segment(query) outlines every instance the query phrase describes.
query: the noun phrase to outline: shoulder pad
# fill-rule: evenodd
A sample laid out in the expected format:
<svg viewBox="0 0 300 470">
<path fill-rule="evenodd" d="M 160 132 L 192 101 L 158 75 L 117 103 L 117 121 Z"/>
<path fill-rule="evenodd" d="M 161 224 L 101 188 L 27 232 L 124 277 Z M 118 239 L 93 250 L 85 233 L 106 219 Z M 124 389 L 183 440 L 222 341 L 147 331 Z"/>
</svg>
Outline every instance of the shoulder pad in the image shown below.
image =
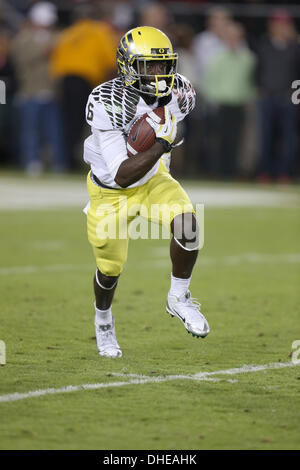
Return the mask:
<svg viewBox="0 0 300 470">
<path fill-rule="evenodd" d="M 91 95 L 96 104 L 101 104 L 104 109 L 105 113 L 109 118 L 112 128 L 117 129 L 122 129 L 135 117 L 138 102 L 140 98 L 138 94 L 135 90 L 124 85 L 121 79 L 117 78 L 100 85 L 94 89 Z"/>
</svg>

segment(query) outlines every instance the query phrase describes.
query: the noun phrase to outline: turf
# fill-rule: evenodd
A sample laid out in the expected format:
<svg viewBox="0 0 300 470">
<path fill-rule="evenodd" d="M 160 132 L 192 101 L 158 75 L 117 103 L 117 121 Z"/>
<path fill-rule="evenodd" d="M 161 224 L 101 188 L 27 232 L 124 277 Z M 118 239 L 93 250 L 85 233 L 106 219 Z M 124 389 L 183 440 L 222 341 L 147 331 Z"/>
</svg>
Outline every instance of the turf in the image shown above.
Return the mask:
<svg viewBox="0 0 300 470">
<path fill-rule="evenodd" d="M 188 374 L 239 367 L 245 364 L 264 364 L 289 361 L 292 342 L 300 337 L 300 307 L 299 282 L 300 224 L 298 207 L 276 208 L 241 208 L 205 209 L 205 244 L 199 256 L 191 286 L 192 294 L 200 299 L 211 327 L 211 333 L 204 341 L 188 335 L 178 319 L 171 319 L 165 312 L 164 306 L 169 285 L 170 267 L 167 240 L 137 240 L 131 242 L 128 261 L 118 287 L 114 309 L 118 339 L 123 351 L 122 359 L 111 360 L 98 357 L 94 340 L 92 279 L 94 271 L 94 260 L 86 238 L 85 217 L 79 209 L 38 211 L 1 211 L 0 338 L 5 341 L 7 349 L 7 364 L 0 368 L 0 395 L 46 388 L 91 383 L 125 381 L 111 373 L 129 373 L 157 376 L 173 374 Z M 0 404 L 0 449 L 296 449 L 300 449 L 300 370 L 298 366 L 277 370 L 263 371 L 221 378 L 219 382 L 178 380 L 45 396 Z M 285 255 L 298 254 L 297 263 Z M 252 254 L 265 255 L 262 260 Z"/>
</svg>

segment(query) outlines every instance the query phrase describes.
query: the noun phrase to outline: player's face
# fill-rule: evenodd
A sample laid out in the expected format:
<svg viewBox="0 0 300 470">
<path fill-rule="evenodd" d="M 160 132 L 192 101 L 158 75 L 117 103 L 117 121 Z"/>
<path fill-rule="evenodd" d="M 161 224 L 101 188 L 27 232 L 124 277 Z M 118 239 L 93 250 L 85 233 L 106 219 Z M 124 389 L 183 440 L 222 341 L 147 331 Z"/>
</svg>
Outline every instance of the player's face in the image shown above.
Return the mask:
<svg viewBox="0 0 300 470">
<path fill-rule="evenodd" d="M 152 95 L 159 96 L 159 94 L 170 91 L 173 84 L 174 77 L 174 73 L 176 66 L 175 60 L 165 59 L 160 60 L 160 59 L 153 58 L 153 60 L 149 60 L 140 58 L 134 65 L 134 67 L 138 74 L 140 82 L 139 81 L 140 90 Z"/>
<path fill-rule="evenodd" d="M 140 68 L 140 70 L 141 74 L 152 75 L 152 76 L 157 75 L 166 75 L 167 73 L 167 65 L 166 61 L 160 60 L 156 61 L 147 61 L 146 65 L 146 69 L 145 71 L 144 63 L 141 63 Z"/>
</svg>

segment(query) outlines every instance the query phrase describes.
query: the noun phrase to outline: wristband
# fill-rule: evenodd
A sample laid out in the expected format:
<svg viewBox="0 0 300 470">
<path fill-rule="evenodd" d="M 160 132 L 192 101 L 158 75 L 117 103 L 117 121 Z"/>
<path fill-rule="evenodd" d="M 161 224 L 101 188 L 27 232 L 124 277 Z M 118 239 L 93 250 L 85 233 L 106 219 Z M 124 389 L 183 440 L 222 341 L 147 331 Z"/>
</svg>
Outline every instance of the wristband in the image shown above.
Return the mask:
<svg viewBox="0 0 300 470">
<path fill-rule="evenodd" d="M 164 153 L 168 153 L 171 152 L 172 148 L 172 145 L 166 140 L 162 138 L 156 138 L 156 141 L 162 144 L 164 148 Z"/>
</svg>

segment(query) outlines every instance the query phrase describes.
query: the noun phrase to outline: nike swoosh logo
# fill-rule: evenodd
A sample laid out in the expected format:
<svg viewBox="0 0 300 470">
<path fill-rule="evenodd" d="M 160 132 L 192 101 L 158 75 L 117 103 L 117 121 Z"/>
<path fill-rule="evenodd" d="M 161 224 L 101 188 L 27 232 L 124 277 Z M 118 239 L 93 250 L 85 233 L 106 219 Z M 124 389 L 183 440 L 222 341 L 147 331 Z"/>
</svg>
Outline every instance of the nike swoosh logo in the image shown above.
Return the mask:
<svg viewBox="0 0 300 470">
<path fill-rule="evenodd" d="M 178 315 L 181 320 L 185 323 L 185 318 L 184 318 L 179 314 L 177 310 L 173 308 L 174 309 L 170 308 L 170 307 L 168 303 L 167 304 L 168 308 L 172 311 L 172 310 Z"/>
<path fill-rule="evenodd" d="M 173 309 L 182 321 L 185 323 L 186 319 L 185 321 L 185 318 L 180 315 L 177 310 Z"/>
<path fill-rule="evenodd" d="M 133 137 L 132 135 L 132 142 L 135 142 L 137 139 L 141 126 L 143 122 L 142 119 L 138 125 L 137 129 L 134 135 Z"/>
</svg>

